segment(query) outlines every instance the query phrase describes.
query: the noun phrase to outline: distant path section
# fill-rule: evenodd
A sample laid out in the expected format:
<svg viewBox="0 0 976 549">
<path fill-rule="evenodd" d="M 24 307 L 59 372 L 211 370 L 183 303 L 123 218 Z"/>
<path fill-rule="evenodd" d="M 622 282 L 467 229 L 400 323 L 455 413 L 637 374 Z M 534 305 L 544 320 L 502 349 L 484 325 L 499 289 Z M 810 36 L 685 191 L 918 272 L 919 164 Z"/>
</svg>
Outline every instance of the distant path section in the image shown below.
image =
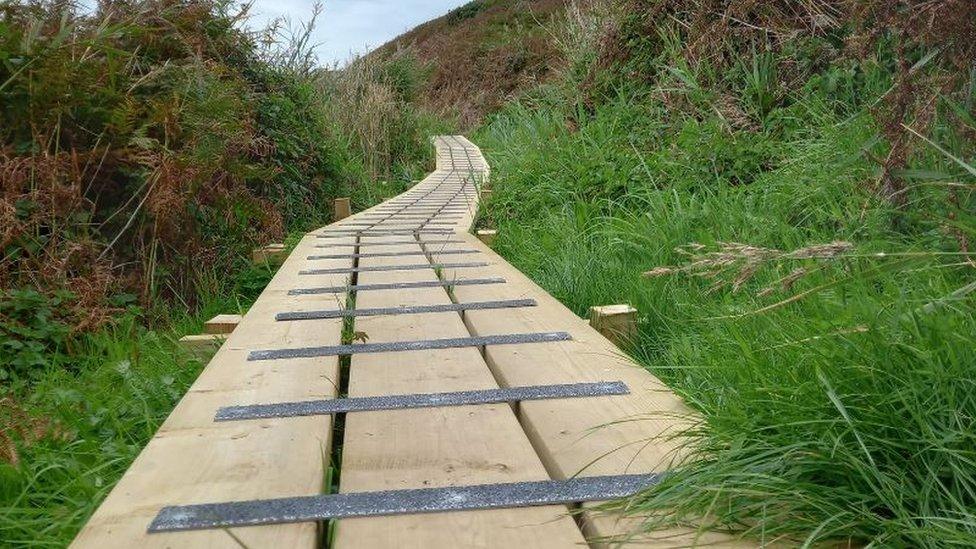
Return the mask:
<svg viewBox="0 0 976 549">
<path fill-rule="evenodd" d="M 338 485 L 338 494 L 398 491 L 379 496 L 384 509 L 395 507 L 402 490 L 492 485 L 664 471 L 678 444 L 670 439 L 688 410 L 666 386 L 469 233 L 477 211 L 479 190 L 488 179 L 488 167 L 478 148 L 461 136 L 436 137 L 436 170 L 404 194 L 307 235 L 286 260 L 276 276 L 75 540 L 73 547 L 149 547 L 528 548 L 580 547 L 609 536 L 626 535 L 638 522 L 577 511 L 578 503 L 416 513 L 407 508 L 392 515 L 300 522 L 304 504 Z M 234 508 L 263 521 L 259 526 L 220 526 L 226 502 L 250 502 Z M 649 544 L 662 547 L 721 541 L 672 530 Z M 165 528 L 194 514 L 217 525 L 195 530 L 147 532 L 151 523 Z M 187 506 L 213 503 L 219 507 L 203 512 Z"/>
</svg>

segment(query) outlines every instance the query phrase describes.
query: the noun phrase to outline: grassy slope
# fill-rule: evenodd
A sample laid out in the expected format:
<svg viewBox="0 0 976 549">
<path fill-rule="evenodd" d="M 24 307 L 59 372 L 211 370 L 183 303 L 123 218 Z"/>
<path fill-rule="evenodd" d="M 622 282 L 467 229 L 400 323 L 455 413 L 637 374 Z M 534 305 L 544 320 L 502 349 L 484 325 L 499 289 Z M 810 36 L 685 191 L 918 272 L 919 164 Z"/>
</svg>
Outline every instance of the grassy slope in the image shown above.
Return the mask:
<svg viewBox="0 0 976 549">
<path fill-rule="evenodd" d="M 535 85 L 552 74 L 552 61 L 558 54 L 548 35 L 548 25 L 565 11 L 567 0 L 475 0 L 441 17 L 422 24 L 381 47 L 370 56 L 384 58 L 398 53 L 413 56 L 428 68 L 429 74 L 421 92 L 421 103 L 431 110 L 458 118 L 463 127 L 474 127 L 486 113 L 494 111 L 515 93 Z"/>
<path fill-rule="evenodd" d="M 929 178 L 912 186 L 909 206 L 897 213 L 871 189 L 878 169 L 867 153 L 884 158 L 885 146 L 869 108 L 892 84 L 884 64 L 842 62 L 820 68 L 815 43 L 782 54 L 793 63 L 816 67 L 769 105 L 761 85 L 775 89 L 775 78 L 756 77 L 765 60 L 761 55 L 719 74 L 689 69 L 677 40 L 651 58 L 657 75 L 651 83 L 617 84 L 596 101 L 581 105 L 575 100 L 591 89 L 568 72 L 559 84 L 538 89 L 492 118 L 475 136 L 492 165 L 493 194 L 480 223 L 498 227 L 497 250 L 582 316 L 590 305 L 630 302 L 641 311 L 640 336 L 629 351 L 703 413 L 704 423 L 693 432 L 697 461 L 677 467 L 669 481 L 637 499 L 637 509 L 661 511 L 664 523 L 698 522 L 707 511 L 716 525 L 768 541 L 782 537 L 813 542 L 839 537 L 886 546 L 939 546 L 976 544 L 976 375 L 976 319 L 971 298 L 951 296 L 972 282 L 972 267 L 940 219 L 956 219 L 945 181 L 965 182 L 958 203 L 972 204 L 972 171 L 929 149 L 916 156 L 911 167 Z M 795 259 L 786 252 L 837 241 L 854 243 L 847 251 L 820 251 L 830 259 Z M 972 155 L 974 143 L 949 137 L 961 156 Z M 654 278 L 641 278 L 642 271 L 672 265 Z M 974 234 L 974 226 L 961 220 L 960 234 Z M 768 251 L 730 247 L 730 242 L 742 242 Z"/>
<path fill-rule="evenodd" d="M 935 314 L 917 314 L 923 306 L 967 284 L 965 268 L 940 266 L 925 239 L 905 239 L 886 230 L 882 219 L 861 221 L 859 179 L 870 167 L 854 159 L 868 129 L 859 122 L 837 129 L 829 120 L 810 137 L 783 140 L 792 162 L 746 187 L 702 187 L 697 174 L 683 166 L 660 187 L 629 146 L 649 157 L 657 151 L 698 157 L 701 144 L 611 142 L 623 129 L 610 127 L 634 113 L 610 108 L 571 135 L 553 113 L 509 110 L 477 136 L 493 166 L 494 193 L 487 214 L 500 229 L 496 247 L 503 255 L 582 316 L 590 305 L 627 302 L 641 310 L 640 337 L 630 352 L 701 411 L 708 421 L 699 435 L 706 463 L 688 467 L 649 502 L 657 506 L 675 505 L 691 517 L 718 502 L 721 523 L 740 527 L 758 520 L 767 537 L 785 533 L 803 536 L 821 527 L 818 536 L 850 536 L 900 545 L 937 539 L 973 542 L 972 476 L 974 399 L 972 370 L 976 327 L 971 301 L 955 301 Z M 858 254 L 922 252 L 923 258 L 906 262 L 849 257 L 805 278 L 790 291 L 781 291 L 775 282 L 801 265 L 813 268 L 813 261 L 787 261 L 765 268 L 737 292 L 694 277 L 640 278 L 641 271 L 684 261 L 674 248 L 686 244 L 734 241 L 787 250 L 840 239 L 855 241 Z M 754 312 L 807 291 L 814 292 L 800 301 L 759 313 Z M 627 197 L 608 201 L 602 195 L 615 187 L 626 187 Z M 758 295 L 766 287 L 775 288 L 771 296 Z M 939 515 L 929 521 L 917 519 L 921 515 Z"/>
</svg>

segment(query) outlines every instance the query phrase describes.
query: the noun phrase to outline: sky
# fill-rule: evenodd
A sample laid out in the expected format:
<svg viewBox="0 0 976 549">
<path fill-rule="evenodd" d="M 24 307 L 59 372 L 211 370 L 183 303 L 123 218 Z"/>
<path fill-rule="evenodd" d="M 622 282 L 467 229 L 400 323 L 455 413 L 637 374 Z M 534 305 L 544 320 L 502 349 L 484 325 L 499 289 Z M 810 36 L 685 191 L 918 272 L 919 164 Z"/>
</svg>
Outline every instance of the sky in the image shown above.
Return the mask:
<svg viewBox="0 0 976 549">
<path fill-rule="evenodd" d="M 469 0 L 324 0 L 324 11 L 319 17 L 313 36 L 313 42 L 317 44 L 316 50 L 321 64 L 327 66 L 337 63 L 342 64 L 354 53 L 363 53 L 382 44 L 419 24 L 444 14 L 456 7 L 465 4 Z M 250 28 L 260 28 L 279 17 L 287 17 L 295 27 L 310 18 L 315 0 L 254 0 Z"/>
</svg>

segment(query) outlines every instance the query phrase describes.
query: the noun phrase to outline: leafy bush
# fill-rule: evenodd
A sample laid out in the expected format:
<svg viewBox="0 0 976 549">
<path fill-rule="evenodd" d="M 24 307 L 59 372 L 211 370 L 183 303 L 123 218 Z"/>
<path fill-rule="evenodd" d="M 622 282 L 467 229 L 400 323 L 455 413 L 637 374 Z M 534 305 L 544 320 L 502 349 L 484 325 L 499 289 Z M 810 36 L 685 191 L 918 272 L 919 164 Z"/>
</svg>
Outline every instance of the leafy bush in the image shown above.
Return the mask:
<svg viewBox="0 0 976 549">
<path fill-rule="evenodd" d="M 14 386 L 19 385 L 45 371 L 45 367 L 49 366 L 53 355 L 62 351 L 70 331 L 69 326 L 59 320 L 55 309 L 67 306 L 67 302 L 73 298 L 73 294 L 63 291 L 57 292 L 50 297 L 33 290 L 10 290 L 0 296 L 0 382 Z"/>
<path fill-rule="evenodd" d="M 306 230 L 329 220 L 329 203 L 334 196 L 375 195 L 368 177 L 381 173 L 404 174 L 430 157 L 426 131 L 432 125 L 411 111 L 389 130 L 396 150 L 377 156 L 372 142 L 350 140 L 351 128 L 339 124 L 330 105 L 337 101 L 320 82 L 322 75 L 309 58 L 307 36 L 287 37 L 274 30 L 253 33 L 242 30 L 232 3 L 222 0 L 185 3 L 166 0 L 145 0 L 137 2 L 105 2 L 91 15 L 79 15 L 66 3 L 4 3 L 0 9 L 0 175 L 0 250 L 8 260 L 0 264 L 0 285 L 34 289 L 48 294 L 62 288 L 70 290 L 94 316 L 82 329 L 91 329 L 109 320 L 109 297 L 120 292 L 137 293 L 144 304 L 160 296 L 193 305 L 210 270 L 224 272 L 256 245 L 281 239 L 288 231 Z M 392 64 L 387 72 L 405 94 L 421 75 Z"/>
</svg>

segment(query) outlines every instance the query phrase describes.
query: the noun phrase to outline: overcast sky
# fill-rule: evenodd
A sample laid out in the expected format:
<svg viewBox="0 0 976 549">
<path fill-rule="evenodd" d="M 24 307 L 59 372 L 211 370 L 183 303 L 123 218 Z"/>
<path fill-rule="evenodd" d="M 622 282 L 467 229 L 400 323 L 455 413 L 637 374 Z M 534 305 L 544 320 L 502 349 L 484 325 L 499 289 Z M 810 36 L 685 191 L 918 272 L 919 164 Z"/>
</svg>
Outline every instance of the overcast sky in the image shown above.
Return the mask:
<svg viewBox="0 0 976 549">
<path fill-rule="evenodd" d="M 316 50 L 322 65 L 330 65 L 334 62 L 342 63 L 353 53 L 361 53 L 379 46 L 416 25 L 444 14 L 456 7 L 465 4 L 468 0 L 324 0 L 324 12 L 320 15 L 314 35 L 314 42 L 319 44 Z M 295 24 L 309 20 L 315 0 L 253 0 L 251 28 L 259 28 L 278 17 L 287 17 Z"/>
</svg>

